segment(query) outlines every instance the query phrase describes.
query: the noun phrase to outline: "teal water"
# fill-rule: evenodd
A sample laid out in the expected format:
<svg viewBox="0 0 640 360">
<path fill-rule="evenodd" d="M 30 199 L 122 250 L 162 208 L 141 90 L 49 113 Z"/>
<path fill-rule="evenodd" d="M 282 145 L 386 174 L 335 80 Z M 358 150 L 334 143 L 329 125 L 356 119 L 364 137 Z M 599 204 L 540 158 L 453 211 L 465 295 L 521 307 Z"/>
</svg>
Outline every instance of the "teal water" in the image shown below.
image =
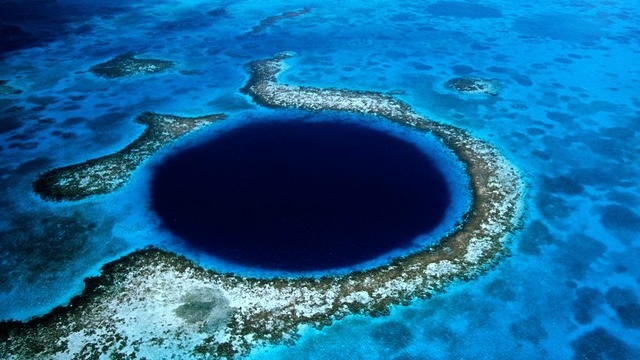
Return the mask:
<svg viewBox="0 0 640 360">
<path fill-rule="evenodd" d="M 640 12 L 635 1 L 456 2 L 452 1 L 291 1 L 265 4 L 257 1 L 216 2 L 194 1 L 87 2 L 59 0 L 0 3 L 0 79 L 21 92 L 0 94 L 0 319 L 24 319 L 47 312 L 83 289 L 83 277 L 95 275 L 103 264 L 148 244 L 180 251 L 180 242 L 159 229 L 157 221 L 145 208 L 150 166 L 177 148 L 201 141 L 217 130 L 210 129 L 181 140 L 148 161 L 120 191 L 74 203 L 44 203 L 31 190 L 31 182 L 43 171 L 117 151 L 137 137 L 143 129 L 132 120 L 144 111 L 190 116 L 224 112 L 232 123 L 275 113 L 255 104 L 237 90 L 247 82 L 246 63 L 284 51 L 295 51 L 279 81 L 289 84 L 393 92 L 424 116 L 460 127 L 495 146 L 526 175 L 530 187 L 523 229 L 514 236 L 510 255 L 487 274 L 473 281 L 455 284 L 433 298 L 393 308 L 389 317 L 348 317 L 323 330 L 304 330 L 295 346 L 278 346 L 255 350 L 252 359 L 500 359 L 516 357 L 530 359 L 640 359 L 640 240 L 640 172 L 638 159 L 640 151 Z M 132 50 L 140 57 L 176 61 L 176 68 L 165 73 L 116 79 L 100 78 L 86 71 L 92 66 Z M 504 86 L 497 96 L 463 95 L 445 89 L 444 82 L 460 75 L 499 80 Z M 261 20 L 307 7 L 311 11 L 294 18 L 276 20 L 255 31 Z M 197 262 L 217 266 L 209 258 L 188 254 Z"/>
</svg>

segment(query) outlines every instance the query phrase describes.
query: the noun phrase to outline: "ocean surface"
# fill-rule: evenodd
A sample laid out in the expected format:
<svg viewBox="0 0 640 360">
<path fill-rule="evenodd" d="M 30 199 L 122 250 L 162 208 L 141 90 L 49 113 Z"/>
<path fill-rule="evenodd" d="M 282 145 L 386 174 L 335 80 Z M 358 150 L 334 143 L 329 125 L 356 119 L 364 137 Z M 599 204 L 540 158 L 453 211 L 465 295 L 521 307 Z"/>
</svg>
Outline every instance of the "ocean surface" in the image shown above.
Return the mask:
<svg viewBox="0 0 640 360">
<path fill-rule="evenodd" d="M 153 169 L 163 158 L 241 122 L 278 116 L 278 111 L 261 107 L 239 91 L 248 79 L 246 64 L 285 51 L 295 52 L 278 81 L 289 84 L 391 93 L 425 117 L 456 126 L 498 148 L 521 172 L 529 188 L 522 228 L 513 235 L 509 255 L 488 272 L 475 280 L 454 283 L 432 298 L 392 308 L 388 317 L 349 316 L 321 330 L 301 328 L 301 338 L 293 345 L 266 346 L 251 353 L 249 359 L 640 359 L 640 340 L 640 8 L 637 1 L 319 1 L 129 1 L 27 0 L 0 2 L 0 154 L 0 320 L 24 320 L 44 314 L 82 291 L 85 277 L 98 275 L 101 266 L 148 244 L 181 253 L 205 267 L 229 270 L 235 266 L 190 249 L 160 226 L 157 216 L 149 211 L 149 186 Z M 32 182 L 46 170 L 117 152 L 138 137 L 145 128 L 133 120 L 144 111 L 185 116 L 224 113 L 229 117 L 222 123 L 182 138 L 147 160 L 124 187 L 114 192 L 75 202 L 45 202 L 32 191 Z M 174 61 L 175 67 L 163 72 L 118 78 L 98 77 L 88 69 L 124 53 L 135 53 L 136 58 Z M 443 86 L 449 79 L 476 76 L 503 84 L 497 95 L 457 93 Z M 245 273 L 261 276 L 260 269 L 244 269 Z"/>
</svg>

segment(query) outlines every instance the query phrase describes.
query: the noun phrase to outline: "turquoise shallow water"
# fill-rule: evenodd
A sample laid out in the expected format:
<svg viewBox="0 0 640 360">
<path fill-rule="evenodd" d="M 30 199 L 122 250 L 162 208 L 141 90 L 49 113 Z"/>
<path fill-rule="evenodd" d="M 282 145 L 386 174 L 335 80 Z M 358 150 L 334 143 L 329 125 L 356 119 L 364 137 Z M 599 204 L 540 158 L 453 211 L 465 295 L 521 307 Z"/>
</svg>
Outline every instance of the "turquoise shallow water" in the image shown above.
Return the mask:
<svg viewBox="0 0 640 360">
<path fill-rule="evenodd" d="M 46 204 L 31 192 L 31 183 L 42 171 L 117 151 L 137 137 L 143 129 L 132 120 L 143 111 L 189 116 L 225 112 L 231 121 L 257 118 L 275 111 L 261 108 L 237 90 L 248 80 L 245 63 L 284 51 L 296 52 L 279 80 L 289 84 L 391 92 L 425 116 L 458 126 L 499 148 L 525 175 L 530 186 L 523 229 L 514 236 L 510 256 L 477 280 L 455 284 L 433 298 L 393 308 L 389 317 L 348 317 L 323 330 L 304 330 L 296 345 L 257 349 L 250 358 L 311 359 L 499 359 L 515 357 L 537 359 L 635 359 L 640 357 L 640 240 L 639 152 L 640 148 L 640 14 L 634 1 L 457 2 L 453 1 L 345 1 L 266 3 L 254 1 L 222 2 L 155 1 L 95 3 L 59 0 L 0 4 L 1 30 L 0 78 L 22 93 L 0 95 L 0 230 L 0 319 L 27 319 L 62 304 L 82 289 L 84 277 L 96 274 L 102 265 L 148 243 L 179 251 L 180 243 L 157 229 L 157 222 L 144 208 L 149 167 L 166 153 L 215 133 L 215 128 L 186 137 L 147 161 L 123 190 L 75 203 Z M 92 66 L 131 50 L 141 57 L 176 61 L 176 68 L 166 73 L 119 79 L 103 79 L 86 71 Z M 457 76 L 476 76 L 500 81 L 504 87 L 497 96 L 463 95 L 446 90 L 443 83 Z M 262 20 L 307 7 L 311 10 L 294 18 L 276 18 L 257 29 Z M 195 260 L 212 265 L 211 260 L 190 253 Z"/>
</svg>

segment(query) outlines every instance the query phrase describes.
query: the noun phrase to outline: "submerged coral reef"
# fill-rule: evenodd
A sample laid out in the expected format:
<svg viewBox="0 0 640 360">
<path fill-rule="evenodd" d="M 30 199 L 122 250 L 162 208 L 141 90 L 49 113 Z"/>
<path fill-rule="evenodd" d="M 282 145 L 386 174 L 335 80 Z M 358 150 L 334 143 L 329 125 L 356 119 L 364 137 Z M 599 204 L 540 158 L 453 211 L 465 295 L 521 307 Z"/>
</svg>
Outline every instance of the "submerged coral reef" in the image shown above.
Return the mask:
<svg viewBox="0 0 640 360">
<path fill-rule="evenodd" d="M 9 85 L 7 85 L 8 81 L 9 80 L 0 80 L 0 95 L 16 95 L 22 93 L 22 90 L 16 88 Z"/>
<path fill-rule="evenodd" d="M 281 14 L 268 17 L 260 21 L 259 25 L 253 27 L 251 31 L 246 34 L 248 35 L 256 35 L 262 33 L 264 30 L 282 20 L 287 19 L 295 18 L 306 14 L 310 12 L 312 8 L 306 7 L 302 9 L 297 11 L 288 11 Z"/>
</svg>

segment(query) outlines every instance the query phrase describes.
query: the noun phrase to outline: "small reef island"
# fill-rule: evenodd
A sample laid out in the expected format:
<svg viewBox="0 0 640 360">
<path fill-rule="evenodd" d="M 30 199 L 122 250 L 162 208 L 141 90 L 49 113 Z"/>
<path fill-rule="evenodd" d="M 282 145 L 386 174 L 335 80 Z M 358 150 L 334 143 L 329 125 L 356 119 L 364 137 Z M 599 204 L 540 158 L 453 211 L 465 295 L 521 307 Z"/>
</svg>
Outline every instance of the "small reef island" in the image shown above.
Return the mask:
<svg viewBox="0 0 640 360">
<path fill-rule="evenodd" d="M 487 79 L 476 77 L 459 77 L 448 80 L 444 85 L 447 89 L 464 94 L 475 95 L 482 95 L 497 96 L 503 86 L 499 81 L 491 79 Z"/>
<path fill-rule="evenodd" d="M 119 55 L 114 58 L 103 63 L 98 64 L 90 68 L 90 72 L 97 76 L 107 78 L 115 78 L 160 73 L 174 67 L 175 63 L 171 61 L 155 59 L 141 59 L 135 58 L 135 53 L 130 52 Z"/>
<path fill-rule="evenodd" d="M 25 322 L 4 322 L 0 328 L 0 358 L 97 358 L 101 356 L 132 359 L 155 358 L 160 354 L 183 359 L 228 358 L 242 357 L 256 347 L 276 343 L 293 343 L 301 326 L 323 327 L 350 314 L 377 316 L 387 314 L 392 305 L 405 304 L 416 298 L 427 298 L 454 281 L 471 279 L 486 271 L 506 253 L 511 233 L 520 226 L 525 186 L 517 170 L 493 147 L 458 128 L 427 119 L 414 112 L 409 105 L 382 93 L 296 86 L 277 83 L 277 77 L 290 53 L 281 53 L 272 58 L 249 63 L 250 79 L 242 91 L 262 106 L 317 111 L 332 110 L 371 115 L 408 126 L 418 131 L 430 132 L 450 148 L 466 167 L 473 196 L 471 207 L 461 222 L 436 244 L 377 267 L 336 276 L 257 279 L 203 269 L 182 256 L 154 248 L 142 249 L 104 266 L 100 276 L 86 279 L 85 289 L 66 306 L 57 308 L 47 315 Z"/>
</svg>

